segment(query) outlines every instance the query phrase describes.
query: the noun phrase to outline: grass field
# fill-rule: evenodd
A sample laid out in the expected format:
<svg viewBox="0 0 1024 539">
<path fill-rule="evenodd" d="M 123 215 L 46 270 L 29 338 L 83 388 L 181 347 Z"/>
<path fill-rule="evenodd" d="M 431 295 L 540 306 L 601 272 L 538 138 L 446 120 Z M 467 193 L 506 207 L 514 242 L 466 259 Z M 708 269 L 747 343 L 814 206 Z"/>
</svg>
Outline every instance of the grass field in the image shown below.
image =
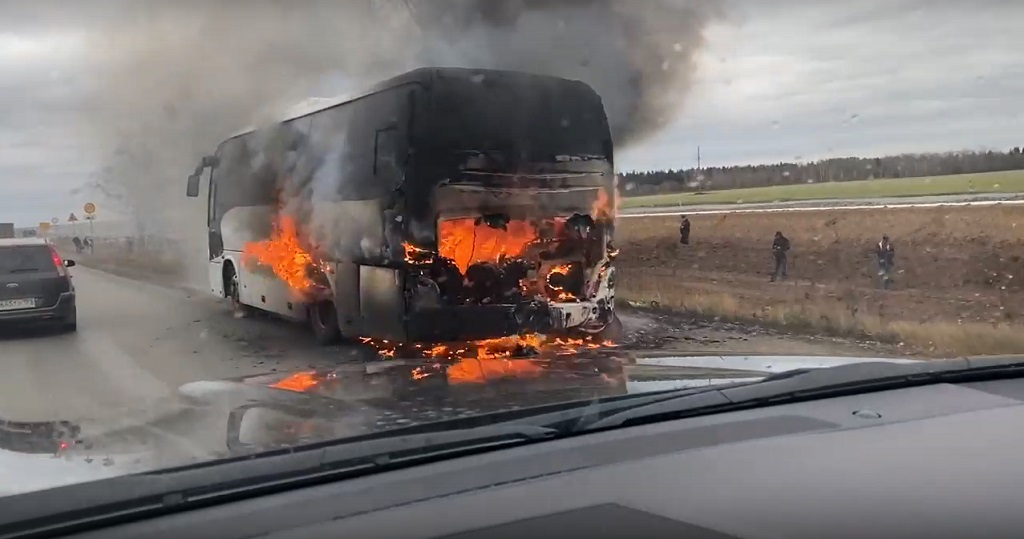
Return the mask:
<svg viewBox="0 0 1024 539">
<path fill-rule="evenodd" d="M 705 194 L 681 193 L 624 198 L 621 203 L 622 208 L 678 206 L 709 204 L 748 203 L 762 203 L 809 200 L 949 195 L 971 193 L 1024 193 L 1024 170 L 985 173 L 908 178 L 777 186 L 706 192 Z"/>
</svg>

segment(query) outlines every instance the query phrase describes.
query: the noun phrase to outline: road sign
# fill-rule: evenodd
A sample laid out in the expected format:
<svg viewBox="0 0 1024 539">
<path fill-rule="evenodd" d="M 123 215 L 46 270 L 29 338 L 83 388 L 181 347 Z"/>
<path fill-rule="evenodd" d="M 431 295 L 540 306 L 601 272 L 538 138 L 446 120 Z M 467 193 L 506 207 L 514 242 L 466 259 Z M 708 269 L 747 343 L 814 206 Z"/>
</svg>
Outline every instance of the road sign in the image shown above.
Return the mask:
<svg viewBox="0 0 1024 539">
<path fill-rule="evenodd" d="M 67 221 L 73 223 L 78 221 L 78 219 L 75 215 L 74 213 L 71 213 L 68 218 Z"/>
<path fill-rule="evenodd" d="M 40 222 L 38 226 L 38 230 L 43 233 L 47 232 L 50 228 L 50 223 L 48 222 Z"/>
<path fill-rule="evenodd" d="M 96 211 L 96 207 L 94 203 L 90 202 L 89 202 L 84 205 L 84 211 L 87 215 L 91 215 L 95 213 Z"/>
<path fill-rule="evenodd" d="M 59 219 L 57 217 L 53 217 L 50 221 L 53 225 L 55 225 L 59 223 Z"/>
</svg>

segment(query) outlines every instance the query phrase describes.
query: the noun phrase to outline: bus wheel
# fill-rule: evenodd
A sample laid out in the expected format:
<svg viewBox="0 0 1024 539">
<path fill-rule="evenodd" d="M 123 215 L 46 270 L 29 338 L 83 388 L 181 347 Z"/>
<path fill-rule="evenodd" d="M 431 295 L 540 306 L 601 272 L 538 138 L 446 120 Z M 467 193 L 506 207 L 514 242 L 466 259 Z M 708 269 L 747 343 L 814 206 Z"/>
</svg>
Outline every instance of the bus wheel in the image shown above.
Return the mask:
<svg viewBox="0 0 1024 539">
<path fill-rule="evenodd" d="M 238 276 L 233 267 L 229 265 L 225 270 L 225 295 L 231 303 L 233 313 L 236 318 L 246 318 L 252 315 L 254 310 L 249 306 L 244 304 L 240 301 L 240 284 Z"/>
<path fill-rule="evenodd" d="M 338 322 L 337 312 L 332 302 L 328 301 L 322 301 L 314 304 L 310 307 L 309 320 L 317 342 L 321 345 L 331 345 L 339 343 L 342 337 Z"/>
<path fill-rule="evenodd" d="M 618 315 L 613 313 L 611 319 L 601 331 L 597 334 L 600 339 L 604 341 L 610 340 L 611 341 L 617 341 L 621 339 L 624 333 L 623 325 Z"/>
</svg>

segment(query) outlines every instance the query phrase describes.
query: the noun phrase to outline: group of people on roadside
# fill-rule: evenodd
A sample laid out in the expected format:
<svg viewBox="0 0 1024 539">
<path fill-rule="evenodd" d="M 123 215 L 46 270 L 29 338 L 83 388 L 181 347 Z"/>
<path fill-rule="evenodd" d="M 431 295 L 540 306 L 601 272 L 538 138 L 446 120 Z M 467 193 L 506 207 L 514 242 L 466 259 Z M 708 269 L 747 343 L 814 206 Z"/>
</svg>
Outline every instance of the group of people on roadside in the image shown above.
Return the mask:
<svg viewBox="0 0 1024 539">
<path fill-rule="evenodd" d="M 93 241 L 91 237 L 85 237 L 83 241 L 83 239 L 76 236 L 71 240 L 74 245 L 77 253 L 82 253 L 87 249 L 91 254 L 93 251 Z"/>
<path fill-rule="evenodd" d="M 894 267 L 895 255 L 895 247 L 886 233 L 874 248 L 878 266 L 878 274 L 883 288 L 888 289 L 892 283 L 891 273 Z M 774 237 L 771 248 L 774 262 L 774 268 L 770 278 L 771 283 L 788 277 L 788 254 L 791 248 L 791 241 L 780 231 L 776 231 Z M 690 245 L 691 224 L 687 217 L 682 215 L 679 227 L 680 245 Z"/>
</svg>

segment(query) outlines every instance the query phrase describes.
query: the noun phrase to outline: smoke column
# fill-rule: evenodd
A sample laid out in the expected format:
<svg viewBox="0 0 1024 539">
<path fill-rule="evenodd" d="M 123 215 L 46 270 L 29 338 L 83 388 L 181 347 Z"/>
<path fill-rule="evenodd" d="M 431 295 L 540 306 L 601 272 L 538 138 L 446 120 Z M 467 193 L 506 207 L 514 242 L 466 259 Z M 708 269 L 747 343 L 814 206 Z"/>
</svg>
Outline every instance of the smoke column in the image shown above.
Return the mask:
<svg viewBox="0 0 1024 539">
<path fill-rule="evenodd" d="M 138 232 L 165 234 L 196 242 L 182 247 L 196 256 L 194 278 L 205 282 L 205 204 L 184 198 L 184 180 L 202 155 L 211 153 L 219 141 L 245 126 L 267 122 L 288 105 L 308 97 L 326 78 L 340 75 L 350 82 L 364 84 L 422 65 L 517 69 L 578 79 L 590 83 L 603 97 L 619 146 L 640 142 L 673 119 L 681 109 L 694 74 L 694 53 L 703 45 L 703 28 L 720 13 L 716 4 L 694 0 L 398 0 L 364 1 L 293 0 L 206 1 L 100 0 L 94 3 L 60 3 L 58 10 L 66 20 L 82 20 L 87 26 L 87 51 L 93 75 L 89 110 L 81 124 L 85 134 L 102 145 L 104 167 L 96 175 L 94 187 L 125 205 L 138 223 Z"/>
<path fill-rule="evenodd" d="M 681 109 L 695 71 L 694 54 L 704 44 L 703 30 L 710 21 L 721 14 L 721 7 L 715 2 L 675 0 L 454 0 L 441 1 L 418 0 L 408 2 L 414 20 L 422 31 L 422 51 L 420 57 L 424 62 L 472 67 L 521 70 L 581 80 L 591 85 L 603 98 L 617 144 L 626 145 L 638 142 L 672 121 Z"/>
</svg>

